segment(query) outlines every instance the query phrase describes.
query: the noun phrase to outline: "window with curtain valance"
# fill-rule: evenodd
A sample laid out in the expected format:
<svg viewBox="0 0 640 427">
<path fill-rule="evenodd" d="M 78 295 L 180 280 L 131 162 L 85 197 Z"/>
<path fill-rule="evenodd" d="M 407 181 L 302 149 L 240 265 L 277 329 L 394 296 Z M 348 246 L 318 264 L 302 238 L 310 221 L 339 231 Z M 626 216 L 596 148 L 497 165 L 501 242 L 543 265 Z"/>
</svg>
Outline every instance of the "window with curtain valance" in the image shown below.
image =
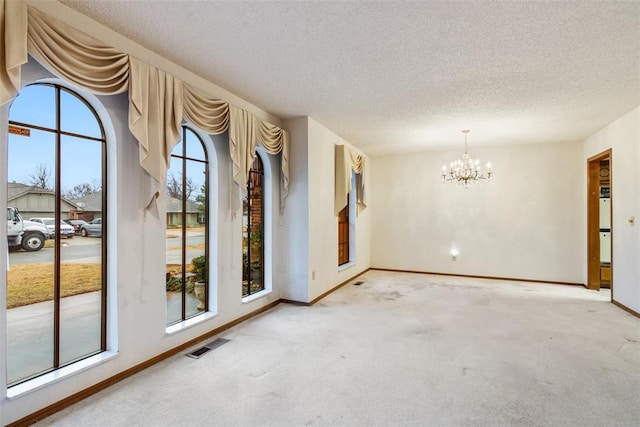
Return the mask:
<svg viewBox="0 0 640 427">
<path fill-rule="evenodd" d="M 277 126 L 264 122 L 248 112 L 208 95 L 167 73 L 123 52 L 117 50 L 25 4 L 20 0 L 0 0 L 0 43 L 4 52 L 0 57 L 0 105 L 7 103 L 16 95 L 20 86 L 20 70 L 30 54 L 55 74 L 85 90 L 100 95 L 116 94 L 129 91 L 129 128 L 140 144 L 140 165 L 159 182 L 164 182 L 172 149 L 179 139 L 182 120 L 186 119 L 205 132 L 219 134 L 229 130 L 229 142 L 233 168 L 233 179 L 244 195 L 251 165 L 255 156 L 255 147 L 260 144 L 269 154 L 281 154 L 280 210 L 283 209 L 289 186 L 289 134 Z"/>
<path fill-rule="evenodd" d="M 337 216 L 348 203 L 348 196 L 352 189 L 352 171 L 356 173 L 355 178 L 357 214 L 366 208 L 365 179 L 365 160 L 364 156 L 353 153 L 346 145 L 335 145 L 335 198 L 334 203 L 335 215 Z"/>
</svg>

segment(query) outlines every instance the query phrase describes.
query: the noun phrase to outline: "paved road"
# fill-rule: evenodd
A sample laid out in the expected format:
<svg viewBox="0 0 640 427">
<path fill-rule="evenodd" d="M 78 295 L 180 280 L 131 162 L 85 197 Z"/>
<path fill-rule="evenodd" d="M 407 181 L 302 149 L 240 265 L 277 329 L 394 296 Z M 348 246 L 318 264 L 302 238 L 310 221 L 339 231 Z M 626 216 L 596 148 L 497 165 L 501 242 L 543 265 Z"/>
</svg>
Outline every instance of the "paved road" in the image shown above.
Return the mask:
<svg viewBox="0 0 640 427">
<path fill-rule="evenodd" d="M 100 261 L 102 239 L 98 237 L 86 237 L 76 236 L 70 239 L 64 239 L 62 242 L 61 253 L 63 262 L 88 263 L 96 263 Z M 41 263 L 49 263 L 53 262 L 54 256 L 54 248 L 44 248 L 39 251 L 33 252 L 18 251 L 9 253 L 10 265 L 22 264 Z M 179 264 L 181 259 L 180 242 L 180 231 L 171 230 L 170 234 L 177 237 L 167 238 L 167 263 L 172 264 Z M 205 240 L 204 232 L 199 231 L 187 231 L 186 243 L 188 247 L 204 244 Z M 204 249 L 198 249 L 188 248 L 186 256 L 187 262 L 193 258 L 204 253 Z"/>
<path fill-rule="evenodd" d="M 102 238 L 84 237 L 77 236 L 70 239 L 65 239 L 62 241 L 61 254 L 63 262 L 82 262 L 92 263 L 99 262 Z M 10 252 L 9 256 L 10 264 L 53 263 L 54 255 L 54 248 L 44 248 L 39 251 L 33 252 L 18 251 Z"/>
<path fill-rule="evenodd" d="M 186 240 L 187 249 L 186 254 L 186 260 L 187 264 L 195 257 L 204 254 L 204 246 L 200 249 L 189 248 L 190 246 L 203 245 L 205 242 L 205 234 L 201 231 L 187 231 Z M 167 264 L 181 264 L 181 249 L 180 251 L 181 240 L 179 237 L 180 233 L 171 229 L 171 233 L 179 236 L 176 238 L 167 238 Z"/>
</svg>

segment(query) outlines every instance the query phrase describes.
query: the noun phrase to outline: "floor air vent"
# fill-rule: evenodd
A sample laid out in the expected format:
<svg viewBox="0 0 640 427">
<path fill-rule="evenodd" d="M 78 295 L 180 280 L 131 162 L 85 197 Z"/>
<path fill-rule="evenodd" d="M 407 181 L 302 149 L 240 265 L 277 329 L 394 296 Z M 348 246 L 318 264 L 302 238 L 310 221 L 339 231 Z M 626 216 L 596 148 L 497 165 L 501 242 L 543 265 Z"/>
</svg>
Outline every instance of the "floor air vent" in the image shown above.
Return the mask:
<svg viewBox="0 0 640 427">
<path fill-rule="evenodd" d="M 354 282 L 353 285 L 358 286 L 362 285 L 364 282 L 362 281 L 356 281 L 358 282 Z"/>
<path fill-rule="evenodd" d="M 219 338 L 194 351 L 187 354 L 187 356 L 195 359 L 199 359 L 202 355 L 223 345 L 229 341 L 228 339 Z"/>
</svg>

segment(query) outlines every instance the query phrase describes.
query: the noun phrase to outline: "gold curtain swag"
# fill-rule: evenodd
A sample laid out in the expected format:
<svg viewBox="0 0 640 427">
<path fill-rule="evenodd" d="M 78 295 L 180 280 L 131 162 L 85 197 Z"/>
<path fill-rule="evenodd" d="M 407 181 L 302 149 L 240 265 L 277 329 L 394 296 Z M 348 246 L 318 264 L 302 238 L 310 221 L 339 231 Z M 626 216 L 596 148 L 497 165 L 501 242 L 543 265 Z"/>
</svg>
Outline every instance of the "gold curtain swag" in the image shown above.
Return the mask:
<svg viewBox="0 0 640 427">
<path fill-rule="evenodd" d="M 19 92 L 21 66 L 27 62 L 29 53 L 54 74 L 89 92 L 101 95 L 109 95 L 129 91 L 129 128 L 140 144 L 140 165 L 159 183 L 165 182 L 171 151 L 180 138 L 180 126 L 183 118 L 209 134 L 219 134 L 229 130 L 229 141 L 233 167 L 233 180 L 244 192 L 249 169 L 255 154 L 256 144 L 261 144 L 269 154 L 281 154 L 280 211 L 284 209 L 289 186 L 289 134 L 279 127 L 263 122 L 249 112 L 203 93 L 165 72 L 104 44 L 66 24 L 48 16 L 18 0 L 0 0 L 0 45 L 5 53 L 0 56 L 0 105 L 10 102 Z"/>
</svg>

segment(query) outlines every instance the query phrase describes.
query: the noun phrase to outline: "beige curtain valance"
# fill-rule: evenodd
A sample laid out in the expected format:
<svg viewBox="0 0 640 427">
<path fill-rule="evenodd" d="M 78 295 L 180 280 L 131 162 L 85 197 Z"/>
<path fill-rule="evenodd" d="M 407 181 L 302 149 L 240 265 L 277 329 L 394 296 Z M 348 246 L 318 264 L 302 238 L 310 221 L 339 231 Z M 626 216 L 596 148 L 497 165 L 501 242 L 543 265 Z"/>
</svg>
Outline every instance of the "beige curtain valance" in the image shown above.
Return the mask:
<svg viewBox="0 0 640 427">
<path fill-rule="evenodd" d="M 179 130 L 183 117 L 207 133 L 219 134 L 229 130 L 230 150 L 233 163 L 234 182 L 244 191 L 246 182 L 257 144 L 262 145 L 269 154 L 281 154 L 281 211 L 288 193 L 289 179 L 289 134 L 279 127 L 263 122 L 248 112 L 200 92 L 165 72 L 104 44 L 85 34 L 24 4 L 21 0 L 0 0 L 0 44 L 4 52 L 0 57 L 0 106 L 10 101 L 18 94 L 20 86 L 20 67 L 27 62 L 27 51 L 55 74 L 92 93 L 107 95 L 129 91 L 129 128 L 140 144 L 140 162 L 142 167 L 159 182 L 165 181 L 171 151 L 180 137 Z"/>
<path fill-rule="evenodd" d="M 27 62 L 27 8 L 21 1 L 11 0 L 0 0 L 0 91 L 0 105 L 3 105 L 11 100 L 17 95 L 20 85 L 20 76 L 21 66 Z"/>
<path fill-rule="evenodd" d="M 129 128 L 140 144 L 140 164 L 159 182 L 164 182 L 169 165 L 171 151 L 180 138 L 180 128 L 183 114 L 182 91 L 182 82 L 170 75 L 130 56 L 131 74 L 129 88 Z"/>
<path fill-rule="evenodd" d="M 210 134 L 221 134 L 228 130 L 229 124 L 229 104 L 220 100 L 208 97 L 202 94 L 196 89 L 184 83 L 183 90 L 183 101 L 184 115 L 186 119 L 200 129 Z"/>
<path fill-rule="evenodd" d="M 352 190 L 352 183 L 351 181 L 352 171 L 356 173 L 355 178 L 356 194 L 357 214 L 360 214 L 366 207 L 365 176 L 366 162 L 364 156 L 356 154 L 344 145 L 337 145 L 335 148 L 335 189 L 334 212 L 336 216 L 348 203 L 349 194 Z"/>
<path fill-rule="evenodd" d="M 29 7 L 28 20 L 27 43 L 28 52 L 55 74 L 85 90 L 100 95 L 110 95 L 124 92 L 128 89 L 129 71 L 129 56 L 94 39 L 79 31 L 41 13 Z"/>
</svg>

